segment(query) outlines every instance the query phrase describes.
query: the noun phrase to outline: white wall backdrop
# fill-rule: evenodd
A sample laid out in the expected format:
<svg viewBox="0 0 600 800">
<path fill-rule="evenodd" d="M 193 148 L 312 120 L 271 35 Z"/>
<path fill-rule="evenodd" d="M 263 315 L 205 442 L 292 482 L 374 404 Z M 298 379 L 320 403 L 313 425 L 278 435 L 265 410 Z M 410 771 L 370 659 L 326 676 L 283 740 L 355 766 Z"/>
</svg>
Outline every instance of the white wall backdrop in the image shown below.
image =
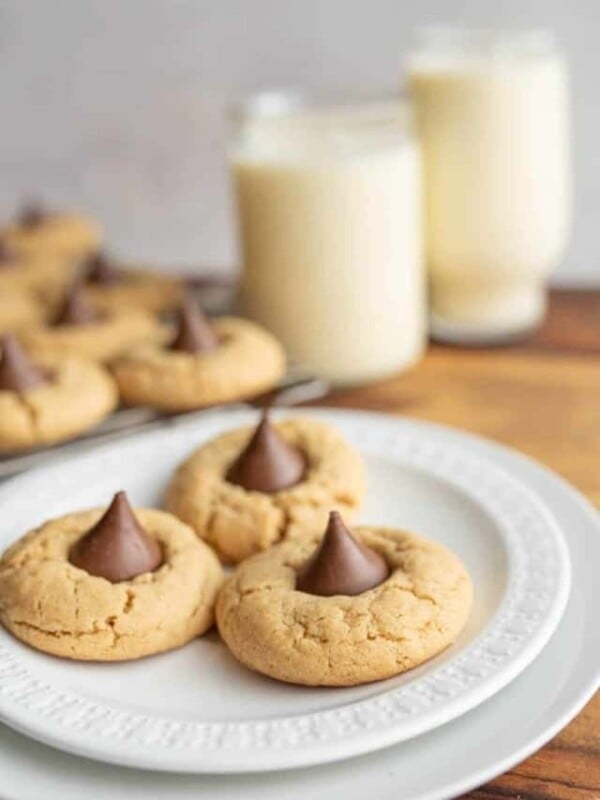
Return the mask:
<svg viewBox="0 0 600 800">
<path fill-rule="evenodd" d="M 24 195 L 40 195 L 61 206 L 85 208 L 101 217 L 115 250 L 126 255 L 183 264 L 234 267 L 236 258 L 224 153 L 224 109 L 231 96 L 265 87 L 325 85 L 339 89 L 393 91 L 399 86 L 401 66 L 415 26 L 438 22 L 552 27 L 570 52 L 573 73 L 576 169 L 576 222 L 571 249 L 555 280 L 564 283 L 600 283 L 600 49 L 598 42 L 600 2 L 593 0 L 311 0 L 0 0 L 0 91 L 2 96 L 0 170 L 0 214 L 8 215 Z"/>
</svg>

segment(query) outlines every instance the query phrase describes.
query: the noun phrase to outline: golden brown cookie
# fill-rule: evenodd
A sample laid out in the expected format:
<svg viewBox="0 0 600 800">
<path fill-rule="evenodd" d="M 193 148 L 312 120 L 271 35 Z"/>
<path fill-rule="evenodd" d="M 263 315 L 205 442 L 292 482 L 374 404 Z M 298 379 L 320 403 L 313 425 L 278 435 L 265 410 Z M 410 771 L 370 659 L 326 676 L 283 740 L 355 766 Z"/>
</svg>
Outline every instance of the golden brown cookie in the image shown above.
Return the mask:
<svg viewBox="0 0 600 800">
<path fill-rule="evenodd" d="M 48 309 L 54 308 L 64 293 L 75 272 L 74 264 L 54 257 L 35 255 L 17 254 L 3 259 L 0 251 L 0 300 L 7 292 L 24 291 L 33 294 L 38 301 Z"/>
<path fill-rule="evenodd" d="M 101 228 L 95 220 L 80 214 L 52 212 L 36 208 L 29 208 L 24 210 L 16 220 L 2 231 L 2 238 L 11 249 L 28 256 L 59 258 L 66 261 L 76 261 L 85 257 L 98 249 L 102 238 Z"/>
<path fill-rule="evenodd" d="M 321 534 L 331 508 L 338 509 L 350 521 L 355 515 L 365 493 L 365 479 L 361 457 L 335 430 L 323 422 L 299 417 L 276 423 L 276 428 L 283 438 L 302 453 L 306 461 L 306 471 L 301 481 L 294 486 L 272 493 L 249 491 L 227 480 L 228 471 L 255 431 L 252 426 L 228 432 L 200 447 L 177 469 L 166 491 L 166 507 L 194 528 L 198 535 L 210 543 L 224 563 L 236 563 L 283 540 L 309 535 L 314 538 Z"/>
<path fill-rule="evenodd" d="M 45 309 L 35 296 L 23 290 L 0 288 L 0 335 L 13 332 L 18 333 L 42 323 L 45 317 Z"/>
<path fill-rule="evenodd" d="M 134 513 L 145 531 L 160 542 L 165 560 L 157 570 L 117 583 L 90 574 L 69 562 L 70 548 L 99 520 L 104 508 L 67 515 L 48 522 L 28 534 L 7 550 L 0 562 L 0 621 L 15 636 L 33 647 L 64 658 L 109 661 L 133 659 L 178 647 L 203 633 L 212 625 L 214 600 L 222 578 L 222 571 L 216 557 L 208 547 L 198 540 L 190 528 L 169 514 L 156 510 L 138 510 Z"/>
<path fill-rule="evenodd" d="M 0 389 L 0 453 L 4 453 L 47 445 L 72 438 L 92 428 L 116 408 L 118 401 L 117 389 L 108 371 L 99 365 L 78 358 L 46 355 L 35 359 L 36 366 L 41 367 L 48 376 L 47 382 L 21 392 Z"/>
<path fill-rule="evenodd" d="M 141 310 L 103 312 L 98 319 L 86 324 L 39 325 L 31 328 L 21 336 L 24 347 L 34 356 L 43 356 L 72 355 L 100 362 L 108 362 L 145 342 L 162 342 L 168 334 L 166 327 L 151 315 Z"/>
<path fill-rule="evenodd" d="M 138 308 L 153 313 L 159 313 L 173 310 L 180 303 L 183 293 L 183 281 L 175 276 L 171 276 L 152 271 L 148 269 L 127 269 L 119 267 L 121 273 L 119 279 L 112 283 L 103 284 L 99 283 L 86 282 L 84 289 L 85 295 L 96 308 L 110 311 L 134 308 Z"/>
<path fill-rule="evenodd" d="M 115 362 L 113 369 L 123 401 L 131 405 L 144 405 L 171 412 L 182 411 L 249 398 L 273 388 L 285 373 L 285 354 L 279 342 L 267 331 L 251 322 L 233 317 L 224 317 L 213 321 L 212 326 L 219 339 L 219 346 L 211 351 L 191 353 L 151 345 L 137 349 Z"/>
<path fill-rule="evenodd" d="M 217 600 L 216 616 L 220 634 L 235 657 L 249 668 L 279 680 L 298 684 L 328 686 L 349 686 L 387 678 L 415 667 L 431 658 L 453 643 L 466 623 L 472 603 L 472 585 L 468 573 L 457 557 L 441 545 L 407 532 L 384 528 L 360 527 L 352 531 L 357 539 L 383 556 L 389 565 L 390 575 L 383 583 L 358 595 L 321 597 L 296 590 L 297 575 L 312 553 L 315 544 L 305 539 L 283 543 L 242 563 L 224 585 Z"/>
</svg>

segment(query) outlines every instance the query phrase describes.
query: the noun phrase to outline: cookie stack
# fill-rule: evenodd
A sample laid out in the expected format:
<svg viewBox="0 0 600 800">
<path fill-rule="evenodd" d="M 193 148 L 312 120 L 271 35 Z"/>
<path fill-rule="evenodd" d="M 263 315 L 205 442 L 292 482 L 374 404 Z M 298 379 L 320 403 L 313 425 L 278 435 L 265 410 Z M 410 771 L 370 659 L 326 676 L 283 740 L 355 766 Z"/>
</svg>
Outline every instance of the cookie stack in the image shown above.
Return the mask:
<svg viewBox="0 0 600 800">
<path fill-rule="evenodd" d="M 219 635 L 233 656 L 248 668 L 283 682 L 316 686 L 348 686 L 386 678 L 417 666 L 448 647 L 462 630 L 469 615 L 473 588 L 467 572 L 456 556 L 442 546 L 405 531 L 373 526 L 347 527 L 358 512 L 366 490 L 361 455 L 330 426 L 312 419 L 295 417 L 274 423 L 266 413 L 254 427 L 227 431 L 188 455 L 165 486 L 165 510 L 132 509 L 123 491 L 118 493 L 107 508 L 75 513 L 47 522 L 21 539 L 0 560 L 0 622 L 19 639 L 40 650 L 71 659 L 113 661 L 136 658 L 175 648 L 206 632 L 216 619 Z M 139 362 L 174 369 L 166 353 L 138 356 Z M 235 568 L 226 578 L 226 566 Z"/>
<path fill-rule="evenodd" d="M 183 279 L 116 262 L 103 253 L 101 231 L 96 222 L 81 215 L 53 212 L 31 205 L 0 231 L 0 336 L 4 336 L 0 354 L 0 454 L 47 445 L 77 436 L 95 425 L 120 404 L 149 406 L 165 412 L 177 412 L 248 398 L 274 388 L 285 372 L 285 357 L 281 346 L 267 331 L 245 320 L 229 317 L 210 322 L 187 293 Z"/>
</svg>

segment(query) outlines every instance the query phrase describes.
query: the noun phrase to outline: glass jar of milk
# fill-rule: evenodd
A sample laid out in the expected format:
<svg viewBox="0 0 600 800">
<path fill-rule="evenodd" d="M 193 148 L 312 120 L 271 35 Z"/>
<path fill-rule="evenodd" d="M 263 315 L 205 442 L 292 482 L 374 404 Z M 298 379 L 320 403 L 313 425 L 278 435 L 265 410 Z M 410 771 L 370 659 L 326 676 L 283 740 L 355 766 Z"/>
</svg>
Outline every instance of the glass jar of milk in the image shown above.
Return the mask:
<svg viewBox="0 0 600 800">
<path fill-rule="evenodd" d="M 426 249 L 430 280 L 433 333 L 439 338 L 460 342 L 493 342 L 526 332 L 542 321 L 546 303 L 545 283 L 549 272 L 560 262 L 566 247 L 570 226 L 571 202 L 570 136 L 567 64 L 551 35 L 544 32 L 506 33 L 473 30 L 435 29 L 423 32 L 420 45 L 409 60 L 409 83 L 416 105 L 424 155 L 426 212 Z"/>
<path fill-rule="evenodd" d="M 414 136 L 408 107 L 399 101 L 369 102 L 359 104 L 307 102 L 288 95 L 262 95 L 240 110 L 231 155 L 242 254 L 241 305 L 244 312 L 273 331 L 285 345 L 292 362 L 339 385 L 376 379 L 411 365 L 421 356 L 425 344 L 426 314 L 422 252 L 422 207 L 420 150 Z"/>
</svg>

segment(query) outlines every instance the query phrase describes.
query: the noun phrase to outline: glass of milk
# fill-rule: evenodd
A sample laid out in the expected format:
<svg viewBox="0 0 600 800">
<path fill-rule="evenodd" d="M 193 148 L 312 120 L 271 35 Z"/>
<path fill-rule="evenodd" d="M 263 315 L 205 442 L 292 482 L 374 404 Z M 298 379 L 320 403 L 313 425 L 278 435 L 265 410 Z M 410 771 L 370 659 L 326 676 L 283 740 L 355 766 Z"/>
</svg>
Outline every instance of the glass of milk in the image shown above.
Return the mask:
<svg viewBox="0 0 600 800">
<path fill-rule="evenodd" d="M 433 333 L 440 339 L 465 343 L 496 342 L 528 332 L 540 323 L 545 312 L 547 276 L 563 257 L 570 232 L 571 200 L 570 132 L 567 61 L 550 34 L 545 32 L 503 33 L 486 30 L 434 29 L 424 31 L 409 61 L 409 85 L 416 105 L 425 163 L 426 233 L 426 259 L 429 269 Z"/>
<path fill-rule="evenodd" d="M 273 331 L 285 345 L 292 362 L 336 384 L 349 384 L 376 379 L 412 365 L 423 353 L 426 333 L 426 311 L 422 249 L 422 205 L 420 153 L 407 104 L 397 100 L 352 102 L 304 100 L 297 96 L 272 94 L 260 96 L 238 110 L 236 130 L 230 156 L 237 203 L 242 261 L 241 310 Z"/>
</svg>

